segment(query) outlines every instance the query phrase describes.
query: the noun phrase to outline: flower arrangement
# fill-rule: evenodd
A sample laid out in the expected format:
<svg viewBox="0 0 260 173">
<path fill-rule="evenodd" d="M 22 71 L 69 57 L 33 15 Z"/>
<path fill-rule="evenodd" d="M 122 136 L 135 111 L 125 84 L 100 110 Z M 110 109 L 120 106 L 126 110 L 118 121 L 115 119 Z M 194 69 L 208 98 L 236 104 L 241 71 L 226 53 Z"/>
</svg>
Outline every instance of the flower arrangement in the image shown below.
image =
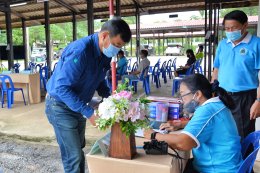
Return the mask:
<svg viewBox="0 0 260 173">
<path fill-rule="evenodd" d="M 126 134 L 126 136 L 130 136 L 131 134 L 135 133 L 138 128 L 144 128 L 148 127 L 149 121 L 146 115 L 148 115 L 148 106 L 149 100 L 142 98 L 137 99 L 133 98 L 132 93 L 127 86 L 127 81 L 123 84 L 119 84 L 115 94 L 110 96 L 107 98 L 105 98 L 98 108 L 97 113 L 100 117 L 96 122 L 98 127 L 100 130 L 104 130 L 110 127 L 116 123 L 119 123 L 121 128 L 122 132 Z"/>
</svg>

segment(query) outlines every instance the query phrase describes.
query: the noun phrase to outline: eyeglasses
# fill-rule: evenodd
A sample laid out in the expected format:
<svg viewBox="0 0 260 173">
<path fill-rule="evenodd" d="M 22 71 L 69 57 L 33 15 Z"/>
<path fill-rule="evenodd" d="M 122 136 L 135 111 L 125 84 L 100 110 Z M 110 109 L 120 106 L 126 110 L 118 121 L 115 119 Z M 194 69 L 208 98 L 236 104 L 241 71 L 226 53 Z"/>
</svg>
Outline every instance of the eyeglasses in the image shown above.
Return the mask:
<svg viewBox="0 0 260 173">
<path fill-rule="evenodd" d="M 181 95 L 180 94 L 180 99 L 183 100 L 183 96 L 184 97 L 188 95 L 192 94 L 192 92 L 188 92 L 188 93 Z"/>
</svg>

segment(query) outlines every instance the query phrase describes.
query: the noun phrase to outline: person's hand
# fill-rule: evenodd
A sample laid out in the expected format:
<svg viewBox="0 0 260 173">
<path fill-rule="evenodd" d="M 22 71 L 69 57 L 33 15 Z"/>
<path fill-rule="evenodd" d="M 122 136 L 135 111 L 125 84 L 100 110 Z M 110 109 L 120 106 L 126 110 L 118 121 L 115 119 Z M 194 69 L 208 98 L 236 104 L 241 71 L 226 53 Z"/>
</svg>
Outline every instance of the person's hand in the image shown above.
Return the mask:
<svg viewBox="0 0 260 173">
<path fill-rule="evenodd" d="M 182 124 L 181 121 L 171 121 L 173 122 L 163 123 L 160 125 L 160 130 L 175 131 L 181 128 Z"/>
<path fill-rule="evenodd" d="M 155 131 L 151 129 L 144 129 L 144 138 L 145 138 L 150 140 L 151 138 L 151 134 Z"/>
<path fill-rule="evenodd" d="M 89 122 L 95 127 L 96 127 L 96 120 L 100 117 L 98 115 L 94 114 L 89 118 L 88 117 Z"/>
<path fill-rule="evenodd" d="M 260 117 L 260 102 L 259 101 L 255 101 L 253 105 L 251 106 L 250 111 L 250 120 L 257 119 L 255 118 Z"/>
</svg>

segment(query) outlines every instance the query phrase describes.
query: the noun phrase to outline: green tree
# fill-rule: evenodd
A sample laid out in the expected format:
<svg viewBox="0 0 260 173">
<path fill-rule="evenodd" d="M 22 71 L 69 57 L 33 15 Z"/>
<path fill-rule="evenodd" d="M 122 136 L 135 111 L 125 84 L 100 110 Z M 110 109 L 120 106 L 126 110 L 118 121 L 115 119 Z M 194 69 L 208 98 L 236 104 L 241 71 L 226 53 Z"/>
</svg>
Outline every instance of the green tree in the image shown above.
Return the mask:
<svg viewBox="0 0 260 173">
<path fill-rule="evenodd" d="M 13 38 L 12 36 L 13 40 L 13 44 L 16 45 L 23 45 L 23 36 L 22 29 L 20 28 L 15 28 L 17 29 L 13 29 L 12 32 Z"/>
<path fill-rule="evenodd" d="M 244 11 L 247 15 L 248 16 L 254 16 L 258 15 L 258 6 L 253 6 L 255 7 L 247 7 L 237 8 L 221 9 L 220 12 L 220 17 L 222 18 L 228 13 L 234 10 L 240 10 Z"/>
<path fill-rule="evenodd" d="M 190 20 L 196 20 L 200 19 L 200 17 L 196 15 L 192 15 L 190 18 Z"/>
</svg>

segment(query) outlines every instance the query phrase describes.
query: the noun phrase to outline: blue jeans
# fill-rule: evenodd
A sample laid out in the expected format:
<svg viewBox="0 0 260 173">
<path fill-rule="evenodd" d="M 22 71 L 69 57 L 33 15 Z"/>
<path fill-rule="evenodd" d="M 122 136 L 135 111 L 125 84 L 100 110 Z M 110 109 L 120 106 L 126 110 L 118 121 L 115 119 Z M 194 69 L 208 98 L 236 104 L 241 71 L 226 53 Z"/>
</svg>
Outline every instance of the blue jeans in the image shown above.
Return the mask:
<svg viewBox="0 0 260 173">
<path fill-rule="evenodd" d="M 85 173 L 85 159 L 83 150 L 82 150 L 85 146 L 85 137 L 86 119 L 79 113 L 73 111 L 65 104 L 56 100 L 50 96 L 47 95 L 45 105 L 46 105 L 45 112 L 49 121 L 52 125 L 54 129 L 57 141 L 59 145 L 62 160 L 65 173 Z"/>
</svg>

